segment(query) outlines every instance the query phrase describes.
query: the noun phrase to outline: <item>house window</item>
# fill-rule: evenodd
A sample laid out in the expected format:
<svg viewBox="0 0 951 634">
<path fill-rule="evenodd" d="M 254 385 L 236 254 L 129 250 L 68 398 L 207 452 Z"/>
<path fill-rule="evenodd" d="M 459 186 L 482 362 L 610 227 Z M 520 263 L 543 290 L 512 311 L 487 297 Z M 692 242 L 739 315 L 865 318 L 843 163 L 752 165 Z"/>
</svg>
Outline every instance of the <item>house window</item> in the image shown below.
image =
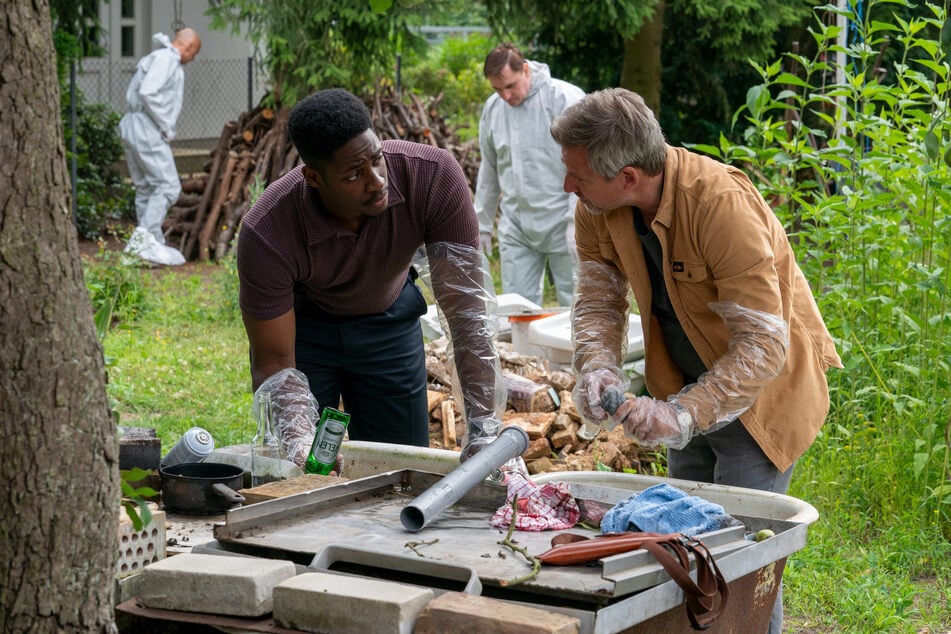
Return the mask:
<svg viewBox="0 0 951 634">
<path fill-rule="evenodd" d="M 126 19 L 135 19 L 135 0 L 122 0 L 120 10 L 121 14 L 121 18 Z"/>
<path fill-rule="evenodd" d="M 121 26 L 121 57 L 135 57 L 135 26 Z"/>
</svg>

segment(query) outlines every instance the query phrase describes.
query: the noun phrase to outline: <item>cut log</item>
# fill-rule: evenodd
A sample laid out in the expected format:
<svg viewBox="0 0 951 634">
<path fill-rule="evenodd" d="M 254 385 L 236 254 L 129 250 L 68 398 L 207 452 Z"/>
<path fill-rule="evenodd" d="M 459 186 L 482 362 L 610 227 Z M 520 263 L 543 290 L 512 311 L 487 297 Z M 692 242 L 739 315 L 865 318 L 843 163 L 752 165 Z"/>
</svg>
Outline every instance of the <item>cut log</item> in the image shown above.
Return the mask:
<svg viewBox="0 0 951 634">
<path fill-rule="evenodd" d="M 229 193 L 232 182 L 232 175 L 239 159 L 237 152 L 229 151 L 224 173 L 219 184 L 217 197 L 201 230 L 199 237 L 199 261 L 206 261 L 210 259 L 209 245 L 217 224 L 218 218 Z"/>
<path fill-rule="evenodd" d="M 217 145 L 213 154 L 212 164 L 206 186 L 203 191 L 201 200 L 195 215 L 195 228 L 183 237 L 183 245 L 182 252 L 186 259 L 193 259 L 195 245 L 202 227 L 203 222 L 216 190 L 217 173 L 220 165 L 224 162 L 228 151 L 228 141 L 237 127 L 236 122 L 228 122 L 224 126 Z"/>
</svg>

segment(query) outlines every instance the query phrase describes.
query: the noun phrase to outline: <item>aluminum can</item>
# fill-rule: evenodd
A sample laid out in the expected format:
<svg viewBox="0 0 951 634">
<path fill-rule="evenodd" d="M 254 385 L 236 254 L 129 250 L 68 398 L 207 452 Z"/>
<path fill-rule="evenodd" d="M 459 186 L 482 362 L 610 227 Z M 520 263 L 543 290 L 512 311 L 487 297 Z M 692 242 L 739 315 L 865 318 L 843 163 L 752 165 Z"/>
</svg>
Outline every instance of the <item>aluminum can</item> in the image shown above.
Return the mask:
<svg viewBox="0 0 951 634">
<path fill-rule="evenodd" d="M 166 467 L 176 464 L 200 462 L 206 458 L 214 448 L 214 439 L 208 431 L 200 427 L 192 427 L 182 436 L 161 461 L 161 466 Z"/>
</svg>

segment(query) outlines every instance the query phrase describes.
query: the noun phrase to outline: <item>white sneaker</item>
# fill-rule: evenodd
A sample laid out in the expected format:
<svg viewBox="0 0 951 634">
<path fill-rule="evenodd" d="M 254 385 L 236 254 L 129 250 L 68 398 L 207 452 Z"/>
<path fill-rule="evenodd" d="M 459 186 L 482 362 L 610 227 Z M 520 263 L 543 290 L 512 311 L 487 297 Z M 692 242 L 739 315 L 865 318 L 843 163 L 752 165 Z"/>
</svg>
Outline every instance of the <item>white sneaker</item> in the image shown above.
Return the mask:
<svg viewBox="0 0 951 634">
<path fill-rule="evenodd" d="M 185 264 L 185 259 L 182 253 L 176 249 L 166 245 L 160 244 L 153 234 L 143 227 L 137 227 L 132 234 L 124 251 L 131 254 L 136 255 L 144 260 L 157 264 L 173 266 Z"/>
</svg>

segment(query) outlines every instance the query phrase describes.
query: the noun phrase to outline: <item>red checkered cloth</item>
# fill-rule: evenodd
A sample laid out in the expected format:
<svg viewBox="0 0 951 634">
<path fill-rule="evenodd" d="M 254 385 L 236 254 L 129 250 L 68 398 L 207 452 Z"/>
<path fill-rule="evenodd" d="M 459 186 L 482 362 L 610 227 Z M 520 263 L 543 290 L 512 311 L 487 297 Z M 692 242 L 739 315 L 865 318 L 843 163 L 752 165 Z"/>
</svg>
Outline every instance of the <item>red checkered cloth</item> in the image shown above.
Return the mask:
<svg viewBox="0 0 951 634">
<path fill-rule="evenodd" d="M 512 522 L 513 511 L 512 500 L 518 496 L 515 526 L 516 530 L 531 531 L 558 530 L 572 528 L 580 518 L 579 506 L 569 491 L 568 485 L 563 482 L 546 483 L 540 486 L 528 480 L 518 472 L 511 474 L 508 483 L 506 503 L 488 520 L 493 527 L 507 530 Z"/>
</svg>

